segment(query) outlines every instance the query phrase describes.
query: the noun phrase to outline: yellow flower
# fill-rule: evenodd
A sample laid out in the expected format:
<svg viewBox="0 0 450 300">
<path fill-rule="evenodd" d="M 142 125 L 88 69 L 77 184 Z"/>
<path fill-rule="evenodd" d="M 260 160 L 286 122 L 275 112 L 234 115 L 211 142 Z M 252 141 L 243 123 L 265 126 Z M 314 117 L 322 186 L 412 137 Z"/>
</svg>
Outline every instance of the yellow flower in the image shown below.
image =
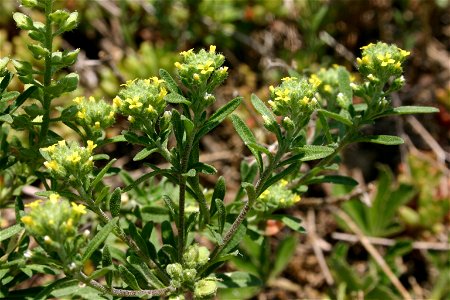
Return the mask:
<svg viewBox="0 0 450 300">
<path fill-rule="evenodd" d="M 209 60 L 211 61 L 208 61 L 204 64 L 199 64 L 197 67 L 198 70 L 202 70 L 199 72 L 202 74 L 207 74 L 213 71 L 214 69 L 215 68 L 211 66 L 213 63 L 213 61 Z"/>
<path fill-rule="evenodd" d="M 185 51 L 180 52 L 180 55 L 186 58 L 187 57 L 191 55 L 192 53 L 193 55 L 193 49 L 189 49 L 191 50 Z"/>
<path fill-rule="evenodd" d="M 67 157 L 67 160 L 73 163 L 74 164 L 75 164 L 81 160 L 81 158 L 78 153 L 73 153 Z"/>
<path fill-rule="evenodd" d="M 160 90 L 158 97 L 161 99 L 165 97 L 167 95 L 167 91 L 163 86 Z"/>
<path fill-rule="evenodd" d="M 283 89 L 285 90 L 281 90 L 275 91 L 275 95 L 278 96 L 274 99 L 276 100 L 279 100 L 287 102 L 291 99 L 289 95 L 289 90 L 287 89 Z"/>
<path fill-rule="evenodd" d="M 280 80 L 287 82 L 295 80 L 297 80 L 297 78 L 295 77 L 285 77 Z"/>
<path fill-rule="evenodd" d="M 113 106 L 116 110 L 116 108 L 120 108 L 122 106 L 122 102 L 121 97 L 120 99 L 117 95 L 113 100 Z"/>
<path fill-rule="evenodd" d="M 100 128 L 100 122 L 98 121 L 97 120 L 94 124 L 95 128 L 98 129 Z"/>
<path fill-rule="evenodd" d="M 77 112 L 77 117 L 80 119 L 84 119 L 86 116 L 86 110 L 83 108 L 81 111 Z"/>
<path fill-rule="evenodd" d="M 97 148 L 97 144 L 93 144 L 95 143 L 91 140 L 88 140 L 87 143 L 87 147 L 88 151 L 92 152 L 92 151 L 96 146 Z"/>
<path fill-rule="evenodd" d="M 147 112 L 151 113 L 155 112 L 155 110 L 153 106 L 149 104 L 149 107 L 147 108 Z"/>
<path fill-rule="evenodd" d="M 47 152 L 52 153 L 54 152 L 56 148 L 56 144 L 49 146 L 48 147 L 43 149 L 44 150 Z"/>
<path fill-rule="evenodd" d="M 49 162 L 44 162 L 44 164 L 48 169 L 56 171 L 58 170 L 60 166 L 59 165 L 56 161 L 53 160 Z"/>
<path fill-rule="evenodd" d="M 386 66 L 389 64 L 394 64 L 396 62 L 395 60 L 391 58 L 391 54 L 388 53 L 383 56 L 384 55 L 380 55 L 382 54 L 377 55 L 377 60 L 378 58 L 381 62 L 381 66 L 385 67 Z"/>
<path fill-rule="evenodd" d="M 162 79 L 159 79 L 159 78 L 155 76 L 150 78 L 153 83 L 159 86 L 160 84 L 166 82 Z"/>
<path fill-rule="evenodd" d="M 57 193 L 52 193 L 51 195 L 50 193 L 49 199 L 52 203 L 56 203 L 60 198 L 60 195 Z"/>
<path fill-rule="evenodd" d="M 298 195 L 295 195 L 293 199 L 293 202 L 296 203 L 300 201 L 301 199 L 302 198 Z"/>
<path fill-rule="evenodd" d="M 58 142 L 59 146 L 62 147 L 66 145 L 66 144 L 65 140 L 61 140 L 59 141 Z"/>
<path fill-rule="evenodd" d="M 86 212 L 86 206 L 85 206 L 81 204 L 77 205 L 77 204 L 73 202 L 71 203 L 73 211 L 76 213 L 81 215 L 86 214 L 87 210 Z"/>
<path fill-rule="evenodd" d="M 142 102 L 138 101 L 140 100 L 139 96 L 134 96 L 136 97 L 131 98 L 133 99 L 127 98 L 125 101 L 129 103 L 129 109 L 139 108 L 143 106 Z"/>
<path fill-rule="evenodd" d="M 280 181 L 280 186 L 283 187 L 287 186 L 288 182 L 287 180 L 283 179 Z"/>
<path fill-rule="evenodd" d="M 329 84 L 325 84 L 327 85 L 324 85 L 324 89 L 326 92 L 331 93 L 332 92 L 332 88 Z"/>
<path fill-rule="evenodd" d="M 37 200 L 36 200 L 28 204 L 25 204 L 25 207 L 35 208 L 43 201 L 39 199 Z"/>
<path fill-rule="evenodd" d="M 84 98 L 85 97 L 77 97 L 73 99 L 73 103 L 74 102 L 78 104 L 82 104 L 81 103 Z"/>
<path fill-rule="evenodd" d="M 316 74 L 312 74 L 310 78 L 309 77 L 309 82 L 315 87 L 317 88 L 321 84 L 321 80 L 319 78 Z"/>
<path fill-rule="evenodd" d="M 181 70 L 183 67 L 180 62 L 175 62 L 174 65 L 176 68 Z"/>
<path fill-rule="evenodd" d="M 25 225 L 29 225 L 30 226 L 34 224 L 33 220 L 31 216 L 23 216 L 21 219 L 21 220 Z"/>
<path fill-rule="evenodd" d="M 403 57 L 409 56 L 410 54 L 410 52 L 402 49 L 400 49 L 400 55 Z"/>
<path fill-rule="evenodd" d="M 209 52 L 211 53 L 215 53 L 216 49 L 216 46 L 214 45 L 210 45 Z"/>
<path fill-rule="evenodd" d="M 97 100 L 92 96 L 90 96 L 89 99 L 89 101 L 94 102 Z"/>
<path fill-rule="evenodd" d="M 200 81 L 200 77 L 199 74 L 195 73 L 193 75 L 193 79 L 196 81 Z"/>
</svg>

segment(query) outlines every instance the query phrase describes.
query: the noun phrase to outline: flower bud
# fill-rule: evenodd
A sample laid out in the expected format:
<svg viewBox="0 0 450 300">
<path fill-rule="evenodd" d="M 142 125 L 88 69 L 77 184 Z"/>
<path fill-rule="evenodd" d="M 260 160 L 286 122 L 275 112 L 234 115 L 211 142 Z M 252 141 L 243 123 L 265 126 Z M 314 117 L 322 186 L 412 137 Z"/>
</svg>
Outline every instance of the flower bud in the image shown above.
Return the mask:
<svg viewBox="0 0 450 300">
<path fill-rule="evenodd" d="M 214 296 L 216 293 L 218 288 L 215 279 L 211 278 L 205 278 L 195 283 L 194 290 L 194 294 L 196 298 L 205 298 Z"/>
<path fill-rule="evenodd" d="M 183 271 L 182 265 L 178 263 L 173 263 L 175 264 L 170 264 L 166 266 L 166 271 L 171 278 L 175 280 L 180 280 L 182 279 Z"/>
</svg>

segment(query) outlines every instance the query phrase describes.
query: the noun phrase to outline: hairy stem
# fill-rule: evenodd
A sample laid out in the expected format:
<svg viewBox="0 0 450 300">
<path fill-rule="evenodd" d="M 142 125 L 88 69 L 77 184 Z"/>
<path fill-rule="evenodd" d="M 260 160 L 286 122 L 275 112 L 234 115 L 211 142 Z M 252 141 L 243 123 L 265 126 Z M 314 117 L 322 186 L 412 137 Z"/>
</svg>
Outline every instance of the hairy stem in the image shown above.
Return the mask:
<svg viewBox="0 0 450 300">
<path fill-rule="evenodd" d="M 135 297 L 152 296 L 150 297 L 157 296 L 165 296 L 177 289 L 172 286 L 166 287 L 166 288 L 151 290 L 137 290 L 139 291 L 119 289 L 111 287 L 111 288 L 103 286 L 103 285 L 96 281 L 88 278 L 85 274 L 80 271 L 79 275 L 75 277 L 80 281 L 93 288 L 103 293 L 108 294 L 119 297 Z"/>
<path fill-rule="evenodd" d="M 50 119 L 51 100 L 52 102 L 51 96 L 48 91 L 49 86 L 50 87 L 52 79 L 52 65 L 51 61 L 52 55 L 53 39 L 52 22 L 49 16 L 52 12 L 53 6 L 52 8 L 53 1 L 45 1 L 45 14 L 46 18 L 45 27 L 45 47 L 48 51 L 48 53 L 45 57 L 44 63 L 45 65 L 44 69 L 43 96 L 43 103 L 42 103 L 44 112 L 42 122 L 39 138 L 39 145 L 45 143 L 49 127 Z"/>
<path fill-rule="evenodd" d="M 146 255 L 137 245 L 131 237 L 127 236 L 121 227 L 115 224 L 113 232 L 124 242 L 131 248 L 135 251 L 138 256 L 150 267 L 155 269 L 160 279 L 166 284 L 170 283 L 170 279 L 157 263 L 151 258 Z M 99 216 L 101 221 L 105 224 L 109 223 L 111 220 L 109 216 L 99 207 L 95 203 L 86 193 L 83 187 L 79 186 L 78 190 L 80 195 L 90 208 L 93 211 Z"/>
</svg>

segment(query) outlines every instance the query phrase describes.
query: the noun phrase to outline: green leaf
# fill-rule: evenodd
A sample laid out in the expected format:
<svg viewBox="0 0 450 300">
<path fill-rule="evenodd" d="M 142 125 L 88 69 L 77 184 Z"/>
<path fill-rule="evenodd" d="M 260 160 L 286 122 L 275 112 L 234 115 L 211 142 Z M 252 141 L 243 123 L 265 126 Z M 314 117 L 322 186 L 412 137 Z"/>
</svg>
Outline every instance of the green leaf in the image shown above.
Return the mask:
<svg viewBox="0 0 450 300">
<path fill-rule="evenodd" d="M 266 182 L 261 190 L 262 191 L 266 190 L 268 188 L 280 180 L 286 177 L 293 172 L 299 169 L 299 164 L 295 163 L 293 163 L 286 168 L 281 171 L 273 176 Z"/>
<path fill-rule="evenodd" d="M 226 211 L 225 206 L 223 202 L 223 200 L 216 198 L 214 200 L 215 205 L 216 204 L 218 215 L 218 230 L 221 235 L 223 233 L 226 217 Z"/>
<path fill-rule="evenodd" d="M 323 175 L 321 176 L 317 176 L 308 181 L 307 184 L 328 183 L 340 184 L 344 185 L 353 186 L 357 186 L 358 182 L 352 178 L 347 176 L 335 175 Z"/>
<path fill-rule="evenodd" d="M 10 124 L 11 124 L 13 123 L 13 119 L 10 114 L 4 114 L 6 115 L 1 115 L 0 118 L 0 122 L 4 122 Z"/>
<path fill-rule="evenodd" d="M 270 120 L 276 122 L 276 118 L 272 111 L 268 108 L 258 96 L 254 94 L 252 94 L 251 97 L 251 101 L 254 107 L 261 115 L 266 117 Z"/>
<path fill-rule="evenodd" d="M 302 220 L 293 216 L 287 215 L 272 215 L 271 214 L 270 219 L 278 220 L 293 230 L 304 234 L 305 230 L 301 225 Z"/>
<path fill-rule="evenodd" d="M 169 212 L 171 219 L 176 221 L 177 223 L 178 221 L 178 216 L 177 212 L 178 210 L 176 205 L 170 197 L 171 196 L 165 195 L 163 195 L 162 199 L 163 199 Z"/>
<path fill-rule="evenodd" d="M 119 269 L 120 276 L 123 280 L 131 289 L 136 290 L 141 290 L 135 277 L 128 269 L 121 265 L 120 264 Z"/>
<path fill-rule="evenodd" d="M 109 206 L 111 214 L 113 217 L 117 217 L 120 213 L 121 203 L 121 188 L 119 187 L 117 187 L 113 192 L 110 199 Z"/>
<path fill-rule="evenodd" d="M 364 136 L 356 138 L 353 142 L 365 142 L 378 144 L 389 145 L 399 145 L 404 143 L 404 140 L 401 138 L 396 136 L 386 135 L 372 135 L 370 136 Z"/>
<path fill-rule="evenodd" d="M 194 169 L 198 172 L 205 173 L 203 174 L 213 175 L 217 173 L 217 169 L 214 167 L 208 164 L 200 162 L 197 163 L 192 166 L 193 170 Z"/>
<path fill-rule="evenodd" d="M 210 212 L 210 216 L 212 217 L 215 213 L 217 209 L 216 206 L 215 199 L 219 199 L 223 201 L 223 200 L 225 196 L 226 189 L 225 180 L 223 176 L 220 176 L 216 183 L 212 197 Z"/>
<path fill-rule="evenodd" d="M 187 177 L 195 177 L 197 173 L 198 172 L 194 169 L 190 169 L 187 173 L 182 174 L 182 176 Z"/>
<path fill-rule="evenodd" d="M 94 179 L 89 186 L 89 190 L 92 191 L 103 178 L 106 174 L 109 169 L 116 160 L 117 159 L 112 159 L 97 175 Z"/>
<path fill-rule="evenodd" d="M 161 77 L 165 82 L 166 87 L 168 88 L 170 92 L 177 94 L 180 94 L 177 83 L 175 81 L 170 74 L 166 70 L 162 69 L 160 69 L 159 72 L 159 74 Z"/>
<path fill-rule="evenodd" d="M 234 272 L 218 274 L 217 277 L 220 281 L 218 283 L 219 288 L 241 288 L 255 286 L 262 286 L 261 280 L 254 275 L 248 273 L 242 272 L 236 271 L 238 272 Z"/>
<path fill-rule="evenodd" d="M 0 91 L 0 102 L 5 102 L 10 101 L 10 100 L 15 98 L 20 95 L 20 93 L 16 91 L 11 91 L 3 94 L 2 95 Z"/>
<path fill-rule="evenodd" d="M 232 100 L 220 108 L 208 119 L 206 123 L 202 126 L 197 134 L 197 139 L 199 139 L 200 138 L 213 129 L 217 126 L 230 114 L 241 104 L 243 98 L 241 97 L 237 97 Z"/>
<path fill-rule="evenodd" d="M 9 238 L 17 234 L 23 230 L 23 228 L 20 224 L 16 224 L 0 231 L 0 242 Z"/>
<path fill-rule="evenodd" d="M 33 297 L 33 299 L 40 300 L 47 299 L 50 294 L 54 291 L 61 288 L 75 285 L 79 285 L 79 281 L 75 279 L 71 279 L 67 277 L 66 277 L 59 279 L 46 286 L 43 290 Z"/>
<path fill-rule="evenodd" d="M 14 102 L 9 113 L 11 114 L 13 113 L 35 92 L 38 88 L 37 86 L 31 86 L 23 92 L 21 94 Z"/>
<path fill-rule="evenodd" d="M 157 151 L 158 150 L 157 148 L 147 149 L 149 148 L 145 148 L 140 151 L 133 157 L 133 161 L 138 161 L 144 159 L 151 154 Z"/>
<path fill-rule="evenodd" d="M 244 121 L 236 115 L 231 115 L 231 119 L 234 126 L 237 132 L 241 138 L 247 146 L 250 144 L 257 144 L 256 138 L 255 137 Z M 259 151 L 252 147 L 248 147 L 254 156 L 259 166 L 260 170 L 262 170 L 263 166 L 261 155 Z"/>
<path fill-rule="evenodd" d="M 83 263 L 87 261 L 94 252 L 94 251 L 98 249 L 103 242 L 105 241 L 109 234 L 113 229 L 116 224 L 117 218 L 115 218 L 111 220 L 96 234 L 93 239 L 89 241 L 88 245 L 87 245 L 82 257 L 82 261 Z"/>
<path fill-rule="evenodd" d="M 345 103 L 342 103 L 344 108 L 347 109 L 350 104 L 351 104 L 353 96 L 353 91 L 350 85 L 350 75 L 348 71 L 344 68 L 339 66 L 338 71 L 338 83 L 340 92 L 344 95 Z"/>
<path fill-rule="evenodd" d="M 400 106 L 402 107 L 397 107 L 393 109 L 393 111 L 394 113 L 400 115 L 407 114 L 411 114 L 430 113 L 435 113 L 439 112 L 439 109 L 435 107 L 423 106 Z"/>
<path fill-rule="evenodd" d="M 308 161 L 320 159 L 324 158 L 334 153 L 334 149 L 330 147 L 326 146 L 314 145 L 306 145 L 302 147 L 295 148 L 295 151 L 297 151 L 304 154 L 304 156 L 299 160 L 304 161 Z"/>
<path fill-rule="evenodd" d="M 325 116 L 326 117 L 333 119 L 348 126 L 352 126 L 353 124 L 351 120 L 343 116 L 336 113 L 331 112 L 323 109 L 317 109 L 318 113 Z"/>
<path fill-rule="evenodd" d="M 149 257 L 149 253 L 147 247 L 147 245 L 145 241 L 142 237 L 137 230 L 136 226 L 131 222 L 130 222 L 128 227 L 129 233 L 131 237 L 135 242 L 137 246 L 146 256 L 147 257 Z"/>
<path fill-rule="evenodd" d="M 270 278 L 275 278 L 285 269 L 287 265 L 290 261 L 295 252 L 298 240 L 295 236 L 288 236 L 280 242 L 275 253 L 275 259 L 272 270 L 270 273 Z"/>
<path fill-rule="evenodd" d="M 112 258 L 109 249 L 110 248 L 106 245 L 105 245 L 102 252 L 102 267 L 107 267 L 112 266 Z M 112 283 L 113 275 L 112 273 L 109 273 L 105 275 L 105 279 L 108 287 L 111 287 Z"/>
<path fill-rule="evenodd" d="M 185 104 L 189 105 L 192 103 L 189 101 L 183 96 L 179 94 L 175 93 L 168 93 L 164 98 L 165 101 L 169 103 L 178 104 Z"/>
</svg>

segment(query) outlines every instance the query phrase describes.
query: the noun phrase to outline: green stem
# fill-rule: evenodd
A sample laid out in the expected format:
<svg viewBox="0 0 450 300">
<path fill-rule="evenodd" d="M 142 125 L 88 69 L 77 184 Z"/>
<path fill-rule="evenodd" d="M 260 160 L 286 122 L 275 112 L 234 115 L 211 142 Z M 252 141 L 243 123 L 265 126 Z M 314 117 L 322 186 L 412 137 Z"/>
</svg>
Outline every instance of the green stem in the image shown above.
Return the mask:
<svg viewBox="0 0 450 300">
<path fill-rule="evenodd" d="M 333 161 L 336 156 L 349 144 L 355 133 L 359 127 L 356 123 L 355 125 L 350 131 L 346 133 L 336 149 L 334 150 L 332 154 L 322 160 L 311 170 L 307 173 L 304 174 L 299 178 L 291 182 L 287 187 L 290 189 L 296 188 L 309 180 L 320 172 L 322 168 L 326 166 Z"/>
<path fill-rule="evenodd" d="M 45 27 L 45 38 L 44 47 L 48 50 L 48 54 L 45 56 L 44 65 L 45 63 L 44 72 L 43 103 L 43 109 L 44 111 L 39 139 L 39 145 L 43 145 L 46 139 L 48 132 L 50 120 L 51 99 L 51 95 L 49 94 L 48 89 L 50 87 L 52 79 L 52 61 L 51 63 L 52 55 L 52 46 L 53 39 L 52 22 L 49 16 L 52 12 L 52 7 L 53 1 L 45 1 L 45 14 L 46 18 Z"/>
<path fill-rule="evenodd" d="M 170 281 L 170 279 L 157 263 L 151 258 L 146 255 L 137 245 L 133 239 L 126 235 L 122 228 L 116 224 L 113 230 L 116 235 L 131 248 L 135 251 L 138 256 L 149 266 L 152 268 L 155 268 L 158 275 L 163 281 L 167 285 Z M 99 216 L 102 223 L 106 224 L 110 222 L 111 220 L 107 214 L 99 207 L 95 203 L 88 195 L 80 183 L 79 182 L 77 190 L 82 198 L 92 211 L 93 211 Z"/>
<path fill-rule="evenodd" d="M 248 195 L 249 199 L 248 200 L 231 226 L 224 236 L 223 241 L 219 246 L 215 248 L 210 257 L 210 261 L 213 262 L 214 260 L 226 246 L 231 240 L 244 220 L 255 202 L 257 198 L 263 191 L 262 189 L 274 170 L 276 169 L 280 160 L 285 153 L 287 147 L 286 143 L 282 143 L 275 156 L 267 168 L 263 173 L 259 179 L 255 187 L 255 194 L 253 197 L 249 192 Z M 200 272 L 204 271 L 207 268 L 203 268 Z"/>
<path fill-rule="evenodd" d="M 178 232 L 178 257 L 180 262 L 181 262 L 184 249 L 184 245 L 185 241 L 184 237 L 185 231 L 185 208 L 186 186 L 186 177 L 182 175 L 187 172 L 189 158 L 193 145 L 194 138 L 195 134 L 192 134 L 188 137 L 186 148 L 183 152 L 181 160 L 181 171 L 179 175 L 178 174 L 179 180 L 179 209 Z M 194 129 L 194 133 L 197 131 Z"/>
<path fill-rule="evenodd" d="M 152 296 L 150 297 L 157 296 L 164 296 L 176 290 L 173 286 L 169 286 L 165 288 L 152 290 L 140 290 L 136 291 L 132 290 L 128 290 L 113 288 L 106 287 L 94 280 L 90 279 L 85 274 L 80 271 L 79 275 L 76 275 L 75 278 L 89 286 L 103 293 L 111 295 L 118 297 L 135 297 Z"/>
</svg>

